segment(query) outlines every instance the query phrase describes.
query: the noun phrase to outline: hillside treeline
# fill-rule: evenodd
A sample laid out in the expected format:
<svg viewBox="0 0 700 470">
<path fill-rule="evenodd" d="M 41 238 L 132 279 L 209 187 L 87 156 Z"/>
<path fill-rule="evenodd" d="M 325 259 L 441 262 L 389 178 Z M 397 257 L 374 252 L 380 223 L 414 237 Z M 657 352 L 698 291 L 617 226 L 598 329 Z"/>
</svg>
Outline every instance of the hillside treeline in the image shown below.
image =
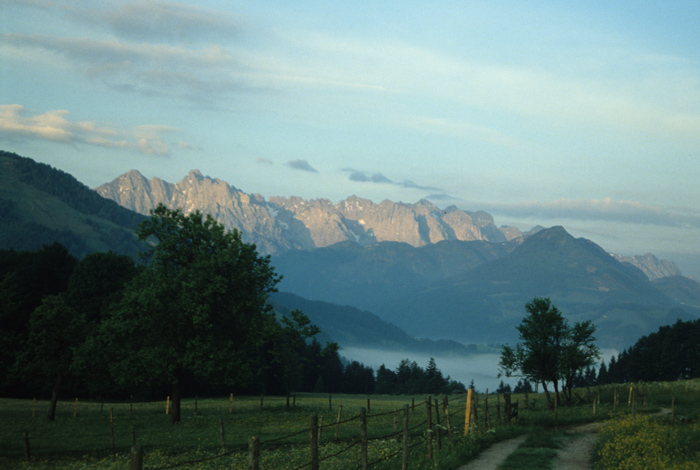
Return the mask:
<svg viewBox="0 0 700 470">
<path fill-rule="evenodd" d="M 123 386 L 110 360 L 115 354 L 109 339 L 102 336 L 102 325 L 110 321 L 121 304 L 126 290 L 144 268 L 129 257 L 112 253 L 93 253 L 80 260 L 72 256 L 63 245 L 55 243 L 36 251 L 0 250 L 0 395 L 14 397 L 50 397 L 58 376 L 61 395 L 69 397 L 160 398 L 170 393 L 170 384 L 166 381 L 145 386 Z M 440 393 L 465 387 L 444 377 L 433 360 L 426 370 L 405 359 L 394 372 L 383 367 L 376 377 L 373 369 L 357 362 L 344 362 L 335 343 L 320 344 L 315 337 L 319 331 L 301 311 L 294 311 L 285 317 L 275 313 L 267 316 L 247 354 L 247 369 L 253 371 L 249 380 L 201 380 L 194 371 L 184 371 L 181 380 L 181 393 L 185 396 L 203 396 L 233 393 L 282 395 L 299 391 L 343 393 Z M 136 370 L 127 373 L 141 373 Z"/>
<path fill-rule="evenodd" d="M 679 320 L 672 325 L 663 326 L 656 332 L 642 337 L 631 347 L 612 357 L 608 363 L 602 363 L 598 373 L 598 384 L 620 383 L 642 381 L 672 381 L 696 378 L 700 377 L 700 320 L 686 321 Z"/>
</svg>

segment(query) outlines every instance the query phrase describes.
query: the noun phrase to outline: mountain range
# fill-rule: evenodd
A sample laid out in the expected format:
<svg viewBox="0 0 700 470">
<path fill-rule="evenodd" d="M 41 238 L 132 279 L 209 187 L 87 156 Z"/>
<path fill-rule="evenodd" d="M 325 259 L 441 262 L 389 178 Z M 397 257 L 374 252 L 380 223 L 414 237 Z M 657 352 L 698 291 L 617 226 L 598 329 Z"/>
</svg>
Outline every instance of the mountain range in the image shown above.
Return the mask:
<svg viewBox="0 0 700 470">
<path fill-rule="evenodd" d="M 332 339 L 347 345 L 409 350 L 474 352 L 469 343 L 500 343 L 517 339 L 515 327 L 524 315 L 524 305 L 535 296 L 549 296 L 570 321 L 593 320 L 598 327 L 597 336 L 602 347 L 624 348 L 661 325 L 700 316 L 700 283 L 682 275 L 675 265 L 650 254 L 633 257 L 613 256 L 589 240 L 572 237 L 563 227 L 537 228 L 525 233 L 514 227 L 497 227 L 489 213 L 464 211 L 452 206 L 442 210 L 426 200 L 411 204 L 384 201 L 379 204 L 354 196 L 334 204 L 325 199 L 307 200 L 296 197 L 264 197 L 243 192 L 225 182 L 192 171 L 176 185 L 156 178 L 149 180 L 133 170 L 92 191 L 63 172 L 4 151 L 0 155 L 0 187 L 1 211 L 0 248 L 33 249 L 26 241 L 50 243 L 62 236 L 76 256 L 107 249 L 133 255 L 139 248 L 131 229 L 157 204 L 210 213 L 229 229 L 238 228 L 246 241 L 255 243 L 261 253 L 271 255 L 272 263 L 284 277 L 273 300 L 279 313 L 300 308 Z"/>
</svg>

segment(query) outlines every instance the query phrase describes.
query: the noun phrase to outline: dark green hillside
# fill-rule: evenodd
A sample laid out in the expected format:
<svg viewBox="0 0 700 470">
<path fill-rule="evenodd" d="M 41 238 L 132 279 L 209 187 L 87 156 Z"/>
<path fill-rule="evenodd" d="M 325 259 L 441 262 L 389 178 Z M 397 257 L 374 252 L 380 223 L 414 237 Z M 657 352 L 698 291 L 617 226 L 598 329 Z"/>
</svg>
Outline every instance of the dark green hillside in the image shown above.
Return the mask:
<svg viewBox="0 0 700 470">
<path fill-rule="evenodd" d="M 319 301 L 311 301 L 289 293 L 275 293 L 271 297 L 275 310 L 287 317 L 292 310 L 297 309 L 301 310 L 308 316 L 312 323 L 318 326 L 322 332 L 320 336 L 323 341 L 335 341 L 342 347 L 362 347 L 378 349 L 418 352 L 428 354 L 468 354 L 477 352 L 475 345 L 467 346 L 451 341 L 439 341 L 413 338 L 400 328 L 384 321 L 375 315 L 349 306 L 342 306 Z"/>
<path fill-rule="evenodd" d="M 0 248 L 32 251 L 57 241 L 68 248 L 73 255 L 80 257 L 95 251 L 107 251 L 136 256 L 139 250 L 133 230 L 145 217 L 123 208 L 111 201 L 105 199 L 67 173 L 9 152 L 0 151 L 0 244 Z"/>
<path fill-rule="evenodd" d="M 309 299 L 351 305 L 364 310 L 375 311 L 380 306 L 392 303 L 423 288 L 430 283 L 456 275 L 484 263 L 503 257 L 515 247 L 515 243 L 491 243 L 479 241 L 443 241 L 438 243 L 417 248 L 404 243 L 386 242 L 363 246 L 352 242 L 343 242 L 327 247 L 306 251 L 291 251 L 273 256 L 272 263 L 284 277 L 279 290 L 288 291 Z"/>
<path fill-rule="evenodd" d="M 660 325 L 675 321 L 680 316 L 698 316 L 695 309 L 683 309 L 671 298 L 653 286 L 640 271 L 628 264 L 618 262 L 595 244 L 587 240 L 573 238 L 561 226 L 537 232 L 527 239 L 508 256 L 479 266 L 463 274 L 435 284 L 377 313 L 388 320 L 402 325 L 401 318 L 410 319 L 412 327 L 407 332 L 423 331 L 428 337 L 443 337 L 472 342 L 479 338 L 497 341 L 515 335 L 515 326 L 523 316 L 523 307 L 532 296 L 549 297 L 571 321 L 592 320 L 598 327 L 597 336 L 604 346 L 623 346 Z M 456 327 L 446 331 L 429 318 L 440 317 L 445 323 Z"/>
</svg>

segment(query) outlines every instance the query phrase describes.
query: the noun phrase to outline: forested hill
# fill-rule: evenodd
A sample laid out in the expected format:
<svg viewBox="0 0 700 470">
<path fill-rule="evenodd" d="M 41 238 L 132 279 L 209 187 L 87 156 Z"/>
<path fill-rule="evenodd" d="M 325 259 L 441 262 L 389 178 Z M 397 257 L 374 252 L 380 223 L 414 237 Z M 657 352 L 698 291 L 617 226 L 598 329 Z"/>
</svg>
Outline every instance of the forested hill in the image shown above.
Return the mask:
<svg viewBox="0 0 700 470">
<path fill-rule="evenodd" d="M 96 251 L 113 251 L 131 256 L 137 256 L 139 247 L 133 230 L 145 217 L 122 207 L 112 201 L 105 199 L 67 173 L 10 152 L 0 151 L 0 218 L 3 222 L 0 228 L 0 249 L 34 250 L 57 241 L 68 248 L 71 253 L 79 258 Z"/>
</svg>

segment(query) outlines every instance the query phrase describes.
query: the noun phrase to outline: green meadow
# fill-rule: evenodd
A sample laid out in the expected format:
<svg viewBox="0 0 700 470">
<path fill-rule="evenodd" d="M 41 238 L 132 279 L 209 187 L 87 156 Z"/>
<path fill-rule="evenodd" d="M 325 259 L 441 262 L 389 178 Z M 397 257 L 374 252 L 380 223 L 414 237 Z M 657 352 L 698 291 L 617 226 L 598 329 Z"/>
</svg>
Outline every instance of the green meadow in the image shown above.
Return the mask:
<svg viewBox="0 0 700 470">
<path fill-rule="evenodd" d="M 260 468 L 288 469 L 307 468 L 311 458 L 309 429 L 312 415 L 316 415 L 321 429 L 319 436 L 319 457 L 323 469 L 360 468 L 360 412 L 363 407 L 367 414 L 368 460 L 372 468 L 400 469 L 402 461 L 403 419 L 404 407 L 408 405 L 409 468 L 453 469 L 475 457 L 485 448 L 496 442 L 523 434 L 531 436 L 522 452 L 547 465 L 556 455 L 561 435 L 577 425 L 595 421 L 606 421 L 596 449 L 595 469 L 636 468 L 642 458 L 654 463 L 655 468 L 697 468 L 693 462 L 700 460 L 700 380 L 682 382 L 637 384 L 636 418 L 631 419 L 633 404 L 629 402 L 629 384 L 576 390 L 580 403 L 549 409 L 543 394 L 513 395 L 519 406 L 519 419 L 507 427 L 503 422 L 503 398 L 489 395 L 489 420 L 485 418 L 484 395 L 477 395 L 477 414 L 468 434 L 464 436 L 466 395 L 449 395 L 449 412 L 452 435 L 448 437 L 442 396 L 433 397 L 439 401 L 440 423 L 436 422 L 435 406 L 431 410 L 432 433 L 427 433 L 427 415 L 424 396 L 389 396 L 297 394 L 287 410 L 285 397 L 264 397 L 261 407 L 261 397 L 229 397 L 182 400 L 182 424 L 172 425 L 166 411 L 166 400 L 145 403 L 64 401 L 60 402 L 55 422 L 47 422 L 48 401 L 0 399 L 0 468 L 37 469 L 128 469 L 133 441 L 144 451 L 144 468 L 247 469 L 249 439 L 255 435 L 260 441 Z M 645 449 L 643 457 L 634 449 Z"/>
</svg>

